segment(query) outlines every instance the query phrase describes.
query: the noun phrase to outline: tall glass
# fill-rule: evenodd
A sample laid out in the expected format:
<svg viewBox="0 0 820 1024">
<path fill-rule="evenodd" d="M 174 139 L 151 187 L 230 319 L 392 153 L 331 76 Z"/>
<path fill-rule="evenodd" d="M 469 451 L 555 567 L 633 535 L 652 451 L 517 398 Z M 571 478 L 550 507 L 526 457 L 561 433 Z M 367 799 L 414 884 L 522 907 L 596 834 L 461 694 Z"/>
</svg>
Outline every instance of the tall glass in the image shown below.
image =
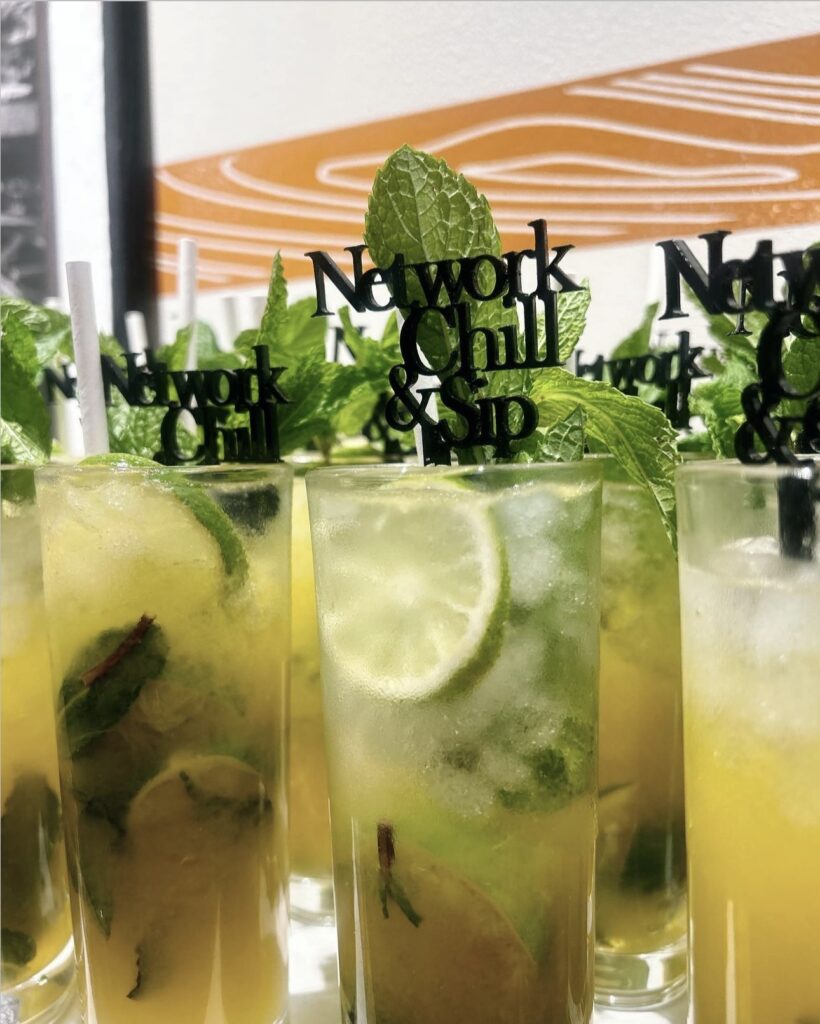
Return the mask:
<svg viewBox="0 0 820 1024">
<path fill-rule="evenodd" d="M 297 469 L 293 485 L 292 628 L 289 837 L 291 881 L 290 886 L 291 911 L 295 916 L 308 919 L 331 919 L 333 914 L 332 865 L 328 788 L 319 664 L 319 648 L 311 539 L 303 465 Z"/>
<path fill-rule="evenodd" d="M 307 478 L 315 561 L 330 781 L 336 905 L 343 1018 L 352 1024 L 556 1024 L 589 1021 L 592 1003 L 592 895 L 595 819 L 599 597 L 600 465 L 588 463 L 446 469 L 395 467 L 314 470 Z"/>
<path fill-rule="evenodd" d="M 287 819 L 285 770 L 290 587 L 290 469 L 280 466 L 179 470 L 112 465 L 42 471 L 38 478 L 46 604 L 57 691 L 58 739 L 74 926 L 85 1020 L 108 1024 L 270 1024 L 284 1020 L 287 1003 L 286 956 Z"/>
<path fill-rule="evenodd" d="M 70 920 L 60 806 L 56 746 L 51 695 L 51 676 L 43 601 L 39 527 L 34 499 L 34 475 L 30 467 L 4 466 L 0 470 L 2 578 L 2 621 L 0 628 L 2 699 L 2 824 L 0 828 L 0 922 L 2 926 L 2 985 L 0 991 L 0 1018 L 16 1022 L 45 1021 L 57 1016 L 71 997 L 73 973 Z"/>
<path fill-rule="evenodd" d="M 684 696 L 684 727 L 693 1005 L 697 1024 L 807 1024 L 820 1019 L 820 884 L 820 583 L 816 523 L 819 489 L 811 497 L 811 470 L 719 463 L 686 465 L 678 472 Z"/>
<path fill-rule="evenodd" d="M 602 589 L 600 695 L 599 823 L 596 888 L 596 999 L 614 1006 L 656 1006 L 674 997 L 686 983 L 686 875 L 681 707 L 680 635 L 677 561 L 656 507 L 646 490 L 630 482 L 612 459 L 606 459 L 603 498 Z"/>
</svg>

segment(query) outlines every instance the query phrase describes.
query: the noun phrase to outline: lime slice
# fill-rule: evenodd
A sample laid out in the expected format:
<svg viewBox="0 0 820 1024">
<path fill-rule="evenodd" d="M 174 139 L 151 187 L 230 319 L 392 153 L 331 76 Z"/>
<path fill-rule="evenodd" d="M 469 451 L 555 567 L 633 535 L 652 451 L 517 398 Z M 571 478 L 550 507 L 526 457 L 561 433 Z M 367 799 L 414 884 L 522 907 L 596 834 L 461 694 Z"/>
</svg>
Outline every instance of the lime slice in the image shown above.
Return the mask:
<svg viewBox="0 0 820 1024">
<path fill-rule="evenodd" d="M 193 820 L 218 822 L 223 819 L 259 818 L 270 809 L 263 780 L 257 771 L 245 763 L 226 755 L 203 755 L 174 762 L 145 785 L 133 799 L 128 813 L 127 832 L 144 840 L 153 835 L 154 841 L 167 846 L 180 831 L 180 827 L 184 822 Z"/>
<path fill-rule="evenodd" d="M 114 879 L 110 945 L 100 959 L 112 976 L 106 983 L 109 992 L 146 1002 L 145 1020 L 158 1019 L 148 1000 L 162 995 L 161 1005 L 170 1013 L 162 1020 L 205 1020 L 210 968 L 203 974 L 203 963 L 210 964 L 217 948 L 225 977 L 251 984 L 253 972 L 275 971 L 274 957 L 265 955 L 262 941 L 248 942 L 249 921 L 268 929 L 269 903 L 278 885 L 271 795 L 258 771 L 230 755 L 188 755 L 173 761 L 141 789 L 133 799 L 126 820 L 125 837 L 118 846 Z M 221 999 L 237 999 L 236 991 L 226 988 L 219 993 Z M 263 1017 L 240 1012 L 229 1019 L 249 1020 Z M 125 1019 L 109 1013 L 105 1019 Z"/>
<path fill-rule="evenodd" d="M 599 876 L 617 879 L 621 877 L 637 826 L 638 809 L 637 804 L 637 786 L 633 781 L 608 787 L 599 791 L 598 806 L 598 837 L 596 854 Z"/>
<path fill-rule="evenodd" d="M 86 458 L 82 461 L 81 466 L 101 466 L 143 469 L 150 480 L 171 493 L 185 506 L 216 541 L 226 576 L 232 587 L 240 587 L 248 577 L 248 562 L 243 544 L 231 520 L 219 506 L 202 490 L 182 475 L 151 460 L 136 455 L 121 453 L 110 453 Z"/>
<path fill-rule="evenodd" d="M 413 912 L 410 918 L 393 899 L 387 899 L 387 917 L 382 902 L 383 876 L 370 866 L 358 908 L 369 952 L 373 1002 L 367 1005 L 368 1019 L 380 1024 L 427 1024 L 497 1024 L 501 1020 L 527 1024 L 559 1018 L 546 1013 L 551 995 L 537 964 L 505 914 L 484 891 L 423 850 L 399 841 L 391 874 Z"/>
<path fill-rule="evenodd" d="M 350 505 L 338 530 L 335 522 L 330 527 L 333 536 L 327 549 L 323 537 L 318 548 L 318 576 L 323 612 L 320 629 L 337 671 L 347 680 L 389 699 L 421 700 L 455 693 L 475 683 L 491 667 L 500 649 L 509 588 L 503 545 L 485 503 L 459 487 L 433 486 L 422 493 L 422 486 L 407 485 Z"/>
</svg>

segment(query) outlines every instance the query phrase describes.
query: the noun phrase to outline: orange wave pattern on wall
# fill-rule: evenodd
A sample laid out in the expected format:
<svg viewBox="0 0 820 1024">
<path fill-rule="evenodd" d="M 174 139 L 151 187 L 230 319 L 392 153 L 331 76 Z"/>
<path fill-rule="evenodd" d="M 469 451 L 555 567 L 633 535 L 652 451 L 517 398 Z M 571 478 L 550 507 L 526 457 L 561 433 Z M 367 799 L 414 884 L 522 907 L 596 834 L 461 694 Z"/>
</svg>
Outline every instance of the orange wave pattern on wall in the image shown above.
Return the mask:
<svg viewBox="0 0 820 1024">
<path fill-rule="evenodd" d="M 176 244 L 181 237 L 194 237 L 199 244 L 199 286 L 204 289 L 235 289 L 265 284 L 275 252 L 281 250 L 289 280 L 310 276 L 312 267 L 303 254 L 312 249 L 328 250 L 344 266 L 351 266 L 343 247 L 361 242 L 364 212 L 374 173 L 392 150 L 406 142 L 445 158 L 487 195 L 507 247 L 520 247 L 532 238 L 526 222 L 540 216 L 548 219 L 551 244 L 608 245 L 694 235 L 720 227 L 733 231 L 820 222 L 820 77 L 817 73 L 820 34 L 742 49 L 473 102 L 170 165 L 158 170 L 158 274 L 163 292 L 176 288 Z"/>
</svg>

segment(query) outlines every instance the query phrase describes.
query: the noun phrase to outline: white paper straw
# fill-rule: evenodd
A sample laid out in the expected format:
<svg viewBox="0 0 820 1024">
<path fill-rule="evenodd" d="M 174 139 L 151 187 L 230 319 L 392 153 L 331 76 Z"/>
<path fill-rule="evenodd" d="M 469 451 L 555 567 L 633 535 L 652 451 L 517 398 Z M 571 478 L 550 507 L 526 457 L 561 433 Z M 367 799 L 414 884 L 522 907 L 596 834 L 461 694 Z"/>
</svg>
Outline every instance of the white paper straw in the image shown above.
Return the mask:
<svg viewBox="0 0 820 1024">
<path fill-rule="evenodd" d="M 127 350 L 132 353 L 141 353 L 147 350 L 149 346 L 146 323 L 144 316 L 141 311 L 127 311 L 124 316 Z"/>
<path fill-rule="evenodd" d="M 178 243 L 178 269 L 177 273 L 178 295 L 181 328 L 192 327 L 196 318 L 197 243 L 192 239 L 183 238 Z M 191 331 L 187 352 L 186 369 L 191 370 L 197 369 L 197 346 L 196 331 Z"/>
<path fill-rule="evenodd" d="M 68 262 L 66 266 L 68 293 L 77 376 L 77 396 L 79 401 L 84 445 L 86 455 L 103 454 L 109 452 L 109 439 L 100 358 L 100 352 L 95 310 L 91 266 L 89 262 Z"/>
<path fill-rule="evenodd" d="M 220 338 L 224 338 L 225 340 L 221 347 L 226 350 L 230 350 L 235 339 L 239 332 L 236 303 L 234 295 L 226 295 L 221 298 L 219 307 L 221 314 L 221 327 Z"/>
</svg>

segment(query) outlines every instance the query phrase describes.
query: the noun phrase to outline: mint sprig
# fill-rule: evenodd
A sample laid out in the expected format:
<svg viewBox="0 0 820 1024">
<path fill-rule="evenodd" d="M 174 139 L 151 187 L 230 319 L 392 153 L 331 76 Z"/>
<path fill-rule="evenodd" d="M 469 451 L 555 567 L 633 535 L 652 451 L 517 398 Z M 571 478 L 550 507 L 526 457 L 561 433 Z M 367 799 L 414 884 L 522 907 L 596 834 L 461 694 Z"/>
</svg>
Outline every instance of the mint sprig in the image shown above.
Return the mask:
<svg viewBox="0 0 820 1024">
<path fill-rule="evenodd" d="M 538 406 L 541 426 L 548 428 L 579 408 L 585 413 L 587 436 L 611 454 L 632 480 L 648 489 L 656 504 L 670 535 L 674 535 L 674 472 L 678 459 L 676 447 L 676 433 L 662 411 L 634 396 L 625 395 L 607 383 L 577 377 L 560 367 L 539 370 L 530 395 Z"/>
<path fill-rule="evenodd" d="M 400 253 L 408 264 L 432 261 L 452 261 L 481 254 L 503 255 L 501 241 L 487 201 L 465 177 L 452 170 L 444 161 L 405 145 L 395 152 L 376 174 L 366 211 L 364 240 L 376 265 L 387 268 Z M 447 327 L 440 317 L 427 317 L 421 327 L 418 341 L 433 366 L 445 359 L 455 344 L 455 332 Z M 491 327 L 517 323 L 516 312 L 504 306 L 501 298 L 480 302 L 466 296 L 463 300 L 470 304 L 474 322 Z M 429 305 L 421 284 L 408 275 L 408 301 Z M 481 285 L 487 288 L 493 271 L 484 266 L 480 276 Z"/>
<path fill-rule="evenodd" d="M 513 446 L 514 458 L 545 460 L 578 455 L 588 439 L 611 453 L 630 478 L 647 487 L 655 500 L 670 536 L 674 536 L 674 503 L 673 470 L 677 459 L 675 431 L 662 412 L 644 403 L 639 397 L 623 395 L 608 383 L 580 379 L 559 367 L 490 374 L 487 394 L 525 394 L 535 401 L 539 409 L 539 428 L 535 437 Z M 404 146 L 391 155 L 375 176 L 365 221 L 365 241 L 375 264 L 387 268 L 400 253 L 408 263 L 448 260 L 450 277 L 458 273 L 456 260 L 485 253 L 501 256 L 501 241 L 488 202 L 467 179 L 431 155 Z M 558 294 L 560 357 L 567 360 L 582 335 L 589 301 L 589 291 Z M 425 330 L 419 332 L 419 344 L 431 365 L 441 365 L 455 346 L 454 332 L 446 327 L 439 316 L 424 319 Z M 479 302 L 463 297 L 472 304 L 473 325 L 493 327 L 518 322 L 515 310 L 504 306 L 501 298 Z M 407 274 L 408 300 L 429 305 L 422 286 Z M 475 458 L 475 453 L 459 453 L 460 458 Z M 640 325 L 643 336 L 651 325 Z"/>
<path fill-rule="evenodd" d="M 36 347 L 30 325 L 31 317 L 21 317 L 19 311 L 10 309 L 4 304 L 2 311 L 2 337 L 0 344 L 0 457 L 4 463 L 25 463 L 36 464 L 46 461 L 51 451 L 51 429 L 48 409 L 37 385 L 39 366 Z"/>
<path fill-rule="evenodd" d="M 768 317 L 762 312 L 751 310 L 745 314 L 744 319 L 748 335 L 734 333 L 736 319 L 724 314 L 706 315 L 708 330 L 718 347 L 718 351 L 702 358 L 702 365 L 712 374 L 712 378 L 693 389 L 689 402 L 691 411 L 702 418 L 706 431 L 706 437 L 683 440 L 681 447 L 691 449 L 694 445 L 721 458 L 735 458 L 735 434 L 745 420 L 741 397 L 744 388 L 758 379 L 757 347 Z M 820 382 L 820 341 L 815 337 L 792 336 L 787 341 L 783 351 L 782 364 L 785 377 L 796 391 L 806 393 L 815 390 Z M 790 415 L 802 420 L 807 408 L 806 399 L 790 399 L 781 403 L 774 411 L 775 415 Z M 791 447 L 800 451 L 800 441 L 797 426 L 791 439 Z"/>
<path fill-rule="evenodd" d="M 56 311 L 38 307 L 24 300 L 2 297 L 0 303 L 0 462 L 39 465 L 49 459 L 52 449 L 50 413 L 42 389 L 43 370 L 73 358 L 73 348 L 69 316 Z M 100 348 L 105 355 L 121 354 L 122 348 L 110 335 L 100 334 Z"/>
</svg>

